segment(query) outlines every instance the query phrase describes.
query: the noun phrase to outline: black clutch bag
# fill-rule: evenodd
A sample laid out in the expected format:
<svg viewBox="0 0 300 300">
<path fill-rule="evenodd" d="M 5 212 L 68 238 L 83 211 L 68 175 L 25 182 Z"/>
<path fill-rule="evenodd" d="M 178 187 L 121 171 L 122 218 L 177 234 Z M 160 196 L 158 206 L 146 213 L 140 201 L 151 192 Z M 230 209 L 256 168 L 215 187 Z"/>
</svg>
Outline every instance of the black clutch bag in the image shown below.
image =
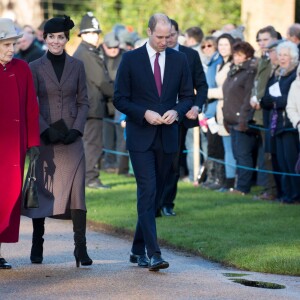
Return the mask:
<svg viewBox="0 0 300 300">
<path fill-rule="evenodd" d="M 59 120 L 55 122 L 50 124 L 49 126 L 55 129 L 64 135 L 66 135 L 69 131 L 69 130 L 64 120 L 62 119 Z"/>
<path fill-rule="evenodd" d="M 22 194 L 23 200 L 23 204 L 25 209 L 34 208 L 39 208 L 38 194 L 37 190 L 35 172 L 35 168 L 36 160 L 32 160 L 34 161 L 30 161 L 27 174 L 26 177 L 23 187 Z"/>
</svg>

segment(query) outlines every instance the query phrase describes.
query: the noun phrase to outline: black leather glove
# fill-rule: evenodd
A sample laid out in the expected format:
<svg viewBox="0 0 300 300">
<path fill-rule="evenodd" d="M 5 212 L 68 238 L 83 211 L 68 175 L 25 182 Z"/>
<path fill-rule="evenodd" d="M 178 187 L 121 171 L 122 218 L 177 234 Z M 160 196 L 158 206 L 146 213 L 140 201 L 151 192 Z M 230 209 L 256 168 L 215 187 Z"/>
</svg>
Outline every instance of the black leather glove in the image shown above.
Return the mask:
<svg viewBox="0 0 300 300">
<path fill-rule="evenodd" d="M 64 135 L 57 130 L 53 128 L 50 127 L 44 131 L 41 135 L 42 140 L 46 143 L 44 144 L 56 144 L 60 142 L 63 142 L 65 137 L 64 136 Z"/>
<path fill-rule="evenodd" d="M 29 155 L 30 161 L 34 161 L 38 159 L 39 158 L 40 152 L 38 147 L 34 146 L 35 147 L 31 147 L 29 150 Z"/>
<path fill-rule="evenodd" d="M 70 129 L 64 140 L 64 144 L 67 145 L 75 142 L 80 135 L 81 137 L 81 133 L 78 130 L 74 129 Z"/>
</svg>

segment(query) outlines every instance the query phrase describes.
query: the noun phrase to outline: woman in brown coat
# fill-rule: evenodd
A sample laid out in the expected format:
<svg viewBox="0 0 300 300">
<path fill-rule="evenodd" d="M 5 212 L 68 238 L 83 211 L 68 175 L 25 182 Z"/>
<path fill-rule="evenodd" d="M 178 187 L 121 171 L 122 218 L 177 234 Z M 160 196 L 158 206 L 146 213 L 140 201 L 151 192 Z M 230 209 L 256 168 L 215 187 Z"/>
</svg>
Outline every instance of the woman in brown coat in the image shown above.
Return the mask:
<svg viewBox="0 0 300 300">
<path fill-rule="evenodd" d="M 85 179 L 85 161 L 82 137 L 88 109 L 85 72 L 82 62 L 67 55 L 64 49 L 69 37 L 69 30 L 75 26 L 68 16 L 63 18 L 51 18 L 44 26 L 44 38 L 49 50 L 44 56 L 30 64 L 40 107 L 40 132 L 41 140 L 40 157 L 37 163 L 36 173 L 40 205 L 39 209 L 30 209 L 22 213 L 33 219 L 33 233 L 32 246 L 30 258 L 33 263 L 41 263 L 43 259 L 43 238 L 45 217 L 51 217 L 67 219 L 72 218 L 73 224 L 75 247 L 74 254 L 77 266 L 82 265 L 91 265 L 92 261 L 87 254 L 85 233 L 86 228 Z"/>
<path fill-rule="evenodd" d="M 253 87 L 256 70 L 257 61 L 254 57 L 254 49 L 249 43 L 241 41 L 233 44 L 233 64 L 230 69 L 226 80 L 223 85 L 224 106 L 223 107 L 224 125 L 228 125 L 226 129 L 230 130 L 233 154 L 236 161 L 237 166 L 243 166 L 237 169 L 237 174 L 236 189 L 230 189 L 231 192 L 242 195 L 249 193 L 252 185 L 253 165 L 253 154 L 259 138 L 258 133 L 249 126 L 253 121 L 253 117 L 254 111 L 250 105 L 250 101 L 251 91 Z"/>
</svg>

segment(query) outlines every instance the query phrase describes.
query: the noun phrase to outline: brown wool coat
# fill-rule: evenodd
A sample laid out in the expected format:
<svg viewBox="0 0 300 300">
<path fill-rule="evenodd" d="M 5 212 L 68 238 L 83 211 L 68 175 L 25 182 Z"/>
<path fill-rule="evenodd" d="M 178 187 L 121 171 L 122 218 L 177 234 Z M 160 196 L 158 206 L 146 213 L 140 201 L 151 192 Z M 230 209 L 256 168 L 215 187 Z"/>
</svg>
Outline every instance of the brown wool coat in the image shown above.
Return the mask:
<svg viewBox="0 0 300 300">
<path fill-rule="evenodd" d="M 85 199 L 85 163 L 83 143 L 80 136 L 73 144 L 67 145 L 62 144 L 52 145 L 45 145 L 41 139 L 40 156 L 37 165 L 36 173 L 40 207 L 36 209 L 23 210 L 23 214 L 32 218 L 38 218 L 50 216 L 54 216 L 62 218 L 70 218 L 70 209 L 79 209 L 86 210 Z M 82 62 L 67 55 L 63 72 L 60 82 L 59 83 L 50 61 L 45 54 L 43 57 L 31 63 L 30 67 L 33 74 L 34 82 L 39 103 L 40 113 L 40 133 L 46 130 L 50 124 L 63 118 L 69 129 L 76 129 L 83 134 L 86 119 L 89 106 L 88 103 L 85 72 Z"/>
</svg>

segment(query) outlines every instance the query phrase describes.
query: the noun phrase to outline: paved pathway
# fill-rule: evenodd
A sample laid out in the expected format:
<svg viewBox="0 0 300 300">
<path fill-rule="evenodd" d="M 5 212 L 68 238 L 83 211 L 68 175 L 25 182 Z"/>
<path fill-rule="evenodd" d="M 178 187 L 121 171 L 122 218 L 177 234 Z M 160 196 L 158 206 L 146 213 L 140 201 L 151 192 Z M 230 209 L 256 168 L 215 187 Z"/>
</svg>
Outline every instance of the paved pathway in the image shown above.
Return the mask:
<svg viewBox="0 0 300 300">
<path fill-rule="evenodd" d="M 89 253 L 95 263 L 90 267 L 76 268 L 73 256 L 72 225 L 70 221 L 46 220 L 46 225 L 44 261 L 41 265 L 30 264 L 29 255 L 31 244 L 31 220 L 22 217 L 20 242 L 16 244 L 3 244 L 2 252 L 9 262 L 13 264 L 13 270 L 0 270 L 0 299 L 7 300 L 12 299 L 29 300 L 40 299 L 46 300 L 51 299 L 147 299 L 155 300 L 174 299 L 215 299 L 242 300 L 249 299 L 253 300 L 266 299 L 300 299 L 300 277 L 282 276 L 239 271 L 196 257 L 163 249 L 163 257 L 170 262 L 170 269 L 158 272 L 151 272 L 146 269 L 141 269 L 128 262 L 130 246 L 130 241 L 90 230 L 87 235 Z M 244 273 L 249 274 L 244 279 L 265 281 L 285 285 L 286 288 L 277 290 L 249 287 L 232 282 L 224 273 Z"/>
</svg>

